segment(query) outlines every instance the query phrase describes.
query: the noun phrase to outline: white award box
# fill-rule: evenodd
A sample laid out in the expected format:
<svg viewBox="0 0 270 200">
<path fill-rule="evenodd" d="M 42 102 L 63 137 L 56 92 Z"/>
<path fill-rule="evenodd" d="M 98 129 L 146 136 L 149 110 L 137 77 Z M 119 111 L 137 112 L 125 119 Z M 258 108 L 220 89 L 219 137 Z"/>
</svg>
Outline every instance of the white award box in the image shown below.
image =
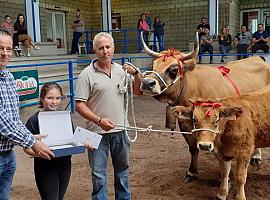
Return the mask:
<svg viewBox="0 0 270 200">
<path fill-rule="evenodd" d="M 40 134 L 45 134 L 49 135 L 45 138 L 42 138 L 41 141 L 45 143 L 52 150 L 55 155 L 55 157 L 60 157 L 75 154 L 83 153 L 85 152 L 85 148 L 83 143 L 78 142 L 78 140 L 74 141 L 73 138 L 73 127 L 71 119 L 70 112 L 68 111 L 45 111 L 43 112 L 39 112 L 38 118 L 39 120 L 39 124 Z"/>
</svg>

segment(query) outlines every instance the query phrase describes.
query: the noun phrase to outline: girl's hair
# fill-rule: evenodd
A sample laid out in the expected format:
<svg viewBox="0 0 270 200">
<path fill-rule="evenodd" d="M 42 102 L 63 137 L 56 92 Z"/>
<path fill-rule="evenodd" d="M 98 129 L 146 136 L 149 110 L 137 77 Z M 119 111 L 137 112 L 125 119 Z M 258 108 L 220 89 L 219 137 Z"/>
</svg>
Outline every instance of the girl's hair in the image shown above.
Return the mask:
<svg viewBox="0 0 270 200">
<path fill-rule="evenodd" d="M 45 97 L 49 91 L 53 89 L 57 89 L 60 93 L 62 96 L 62 89 L 57 83 L 52 82 L 48 83 L 47 83 L 42 86 L 40 93 L 40 100 L 39 102 L 40 106 L 38 107 L 43 108 L 43 104 L 42 99 L 43 101 Z"/>
<path fill-rule="evenodd" d="M 159 16 L 157 16 L 154 18 L 154 22 L 158 22 L 157 21 L 158 18 L 160 20 Z"/>
</svg>

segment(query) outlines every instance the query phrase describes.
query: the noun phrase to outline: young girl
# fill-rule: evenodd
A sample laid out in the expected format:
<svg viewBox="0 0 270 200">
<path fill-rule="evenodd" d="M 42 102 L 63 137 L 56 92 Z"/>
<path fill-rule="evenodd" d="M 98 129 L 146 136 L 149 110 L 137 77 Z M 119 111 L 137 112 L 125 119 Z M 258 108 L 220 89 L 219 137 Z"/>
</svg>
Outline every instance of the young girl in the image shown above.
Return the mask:
<svg viewBox="0 0 270 200">
<path fill-rule="evenodd" d="M 34 158 L 34 170 L 36 183 L 42 200 L 63 200 L 69 181 L 71 173 L 71 156 L 65 156 L 63 157 L 59 157 L 48 160 L 40 158 Z M 60 108 L 61 104 L 62 88 L 56 83 L 47 83 L 42 86 L 40 96 L 40 105 L 41 111 L 39 111 L 29 118 L 26 124 L 26 126 L 32 134 L 39 134 L 39 129 L 38 116 L 39 112 L 46 111 L 56 111 Z M 91 149 L 91 145 L 87 143 L 86 147 Z"/>
</svg>

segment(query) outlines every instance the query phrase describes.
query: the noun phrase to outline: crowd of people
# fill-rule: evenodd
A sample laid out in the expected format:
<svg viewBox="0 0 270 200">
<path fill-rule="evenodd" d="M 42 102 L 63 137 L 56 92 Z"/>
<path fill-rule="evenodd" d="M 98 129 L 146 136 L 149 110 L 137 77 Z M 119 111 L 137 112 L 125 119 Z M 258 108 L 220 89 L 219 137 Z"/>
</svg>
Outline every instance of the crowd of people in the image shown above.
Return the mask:
<svg viewBox="0 0 270 200">
<path fill-rule="evenodd" d="M 223 63 L 226 61 L 224 59 L 228 53 L 232 50 L 232 45 L 236 46 L 237 54 L 237 60 L 248 57 L 248 50 L 251 50 L 252 53 L 256 53 L 258 50 L 262 50 L 265 53 L 269 53 L 269 47 L 268 43 L 270 40 L 270 34 L 264 30 L 264 25 L 260 23 L 258 26 L 258 30 L 252 34 L 247 29 L 246 25 L 242 25 L 240 32 L 236 34 L 234 38 L 230 35 L 228 27 L 223 27 L 218 35 L 218 41 L 221 58 L 220 62 Z M 209 65 L 213 63 L 213 53 L 214 49 L 213 46 L 214 36 L 210 32 L 210 26 L 207 22 L 205 17 L 201 17 L 201 22 L 196 29 L 199 33 L 200 48 L 199 57 L 199 63 L 203 62 L 202 61 L 202 54 L 209 51 L 210 57 Z"/>
<path fill-rule="evenodd" d="M 161 22 L 161 20 L 159 16 L 156 16 L 153 21 L 152 17 L 150 16 L 149 11 L 144 11 L 146 12 L 142 13 L 140 19 L 138 20 L 137 27 L 142 33 L 143 31 L 143 37 L 146 44 L 150 46 L 150 47 L 152 50 L 155 46 L 154 42 L 157 41 L 158 41 L 159 52 L 165 50 L 164 43 L 164 29 L 165 23 L 163 22 Z M 143 48 L 141 45 L 141 49 L 143 53 Z"/>
</svg>

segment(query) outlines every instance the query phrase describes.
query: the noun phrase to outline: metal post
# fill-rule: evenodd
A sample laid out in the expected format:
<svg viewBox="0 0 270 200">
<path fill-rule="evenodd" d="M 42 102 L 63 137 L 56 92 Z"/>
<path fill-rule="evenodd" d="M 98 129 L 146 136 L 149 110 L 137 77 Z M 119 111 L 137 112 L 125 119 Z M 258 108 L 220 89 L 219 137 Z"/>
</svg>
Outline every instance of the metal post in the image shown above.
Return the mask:
<svg viewBox="0 0 270 200">
<path fill-rule="evenodd" d="M 73 62 L 71 61 L 68 62 L 69 70 L 69 78 L 70 92 L 70 96 L 71 108 L 71 112 L 74 113 L 75 109 L 75 104 L 74 89 L 74 84 L 73 79 L 74 81 L 73 72 Z"/>
<path fill-rule="evenodd" d="M 89 54 L 90 54 L 90 48 L 89 35 L 89 31 L 86 31 L 86 53 Z"/>
<path fill-rule="evenodd" d="M 124 65 L 125 61 L 125 57 L 122 57 L 121 60 L 122 65 Z"/>
<path fill-rule="evenodd" d="M 124 53 L 127 53 L 127 32 L 125 28 L 124 33 Z"/>
<path fill-rule="evenodd" d="M 157 52 L 156 38 L 156 35 L 154 31 L 154 47 L 153 47 L 155 52 Z M 160 50 L 159 49 L 159 51 L 160 51 Z"/>
<path fill-rule="evenodd" d="M 140 52 L 141 48 L 141 43 L 140 36 L 140 32 L 141 32 L 139 28 L 137 32 L 138 36 L 138 47 L 137 45 L 138 49 L 137 47 L 137 52 Z"/>
</svg>

